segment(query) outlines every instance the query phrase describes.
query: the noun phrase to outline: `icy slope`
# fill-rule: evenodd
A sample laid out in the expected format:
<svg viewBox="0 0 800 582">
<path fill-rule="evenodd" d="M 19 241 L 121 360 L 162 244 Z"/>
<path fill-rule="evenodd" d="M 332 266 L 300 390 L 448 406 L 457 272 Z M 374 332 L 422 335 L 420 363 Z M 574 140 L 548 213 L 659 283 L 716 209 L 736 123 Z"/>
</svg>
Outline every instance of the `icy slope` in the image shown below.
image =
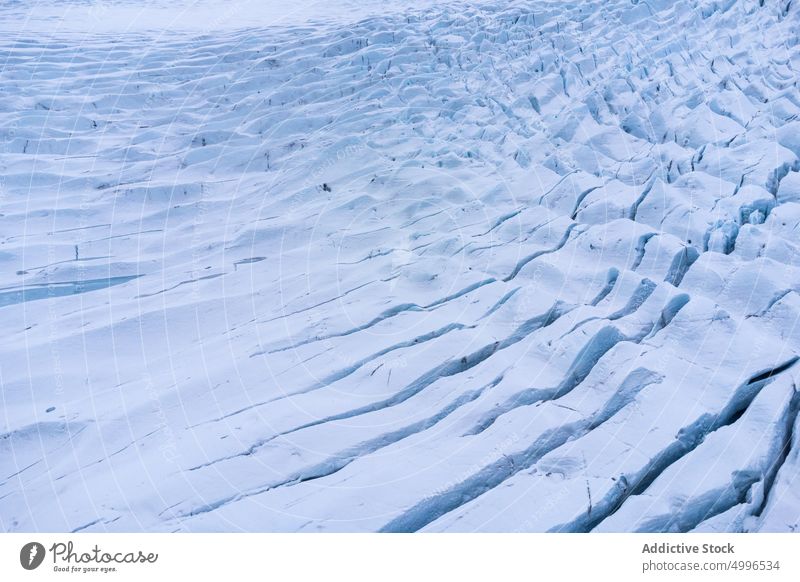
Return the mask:
<svg viewBox="0 0 800 582">
<path fill-rule="evenodd" d="M 800 8 L 787 1 L 727 0 L 564 2 L 545 1 L 378 8 L 346 23 L 323 11 L 279 23 L 266 18 L 199 31 L 151 30 L 149 25 L 108 33 L 66 20 L 44 35 L 49 19 L 6 2 L 0 80 L 0 310 L 4 332 L 0 338 L 0 527 L 7 531 L 794 531 L 800 523 L 800 395 L 796 386 L 800 348 Z M 105 4 L 109 20 L 126 3 Z"/>
</svg>

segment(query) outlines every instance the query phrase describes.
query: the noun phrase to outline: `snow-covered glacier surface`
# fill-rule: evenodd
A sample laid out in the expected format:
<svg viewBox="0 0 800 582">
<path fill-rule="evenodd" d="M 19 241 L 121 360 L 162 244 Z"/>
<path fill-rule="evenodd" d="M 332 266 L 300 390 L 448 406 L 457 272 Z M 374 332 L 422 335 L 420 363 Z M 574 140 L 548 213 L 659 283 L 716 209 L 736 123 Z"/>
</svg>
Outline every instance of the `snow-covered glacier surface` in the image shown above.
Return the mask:
<svg viewBox="0 0 800 582">
<path fill-rule="evenodd" d="M 800 325 L 800 5 L 786 0 L 374 2 L 215 3 L 2 2 L 0 90 L 0 528 L 13 531 L 795 531 L 800 523 Z"/>
</svg>

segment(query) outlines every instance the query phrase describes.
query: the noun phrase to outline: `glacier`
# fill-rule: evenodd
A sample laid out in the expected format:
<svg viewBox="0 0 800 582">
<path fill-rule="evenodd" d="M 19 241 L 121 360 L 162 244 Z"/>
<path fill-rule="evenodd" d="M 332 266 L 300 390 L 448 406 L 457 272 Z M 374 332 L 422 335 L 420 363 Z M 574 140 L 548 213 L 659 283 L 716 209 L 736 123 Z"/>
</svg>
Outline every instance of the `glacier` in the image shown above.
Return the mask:
<svg viewBox="0 0 800 582">
<path fill-rule="evenodd" d="M 392 532 L 789 532 L 800 527 L 800 120 L 800 5 L 787 0 L 383 1 L 214 2 L 49 1 L 0 3 L 0 318 L 0 528 L 7 532 L 331 531 Z"/>
</svg>

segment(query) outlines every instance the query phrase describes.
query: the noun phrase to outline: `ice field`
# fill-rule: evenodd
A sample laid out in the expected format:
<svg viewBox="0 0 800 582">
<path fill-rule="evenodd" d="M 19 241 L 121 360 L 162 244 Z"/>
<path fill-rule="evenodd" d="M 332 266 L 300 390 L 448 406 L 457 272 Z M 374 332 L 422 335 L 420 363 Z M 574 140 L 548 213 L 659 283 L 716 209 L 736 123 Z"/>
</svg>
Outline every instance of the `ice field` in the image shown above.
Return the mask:
<svg viewBox="0 0 800 582">
<path fill-rule="evenodd" d="M 3 531 L 380 531 L 384 532 L 795 531 L 800 525 L 800 23 L 800 4 L 786 0 L 399 1 L 138 3 L 101 1 L 0 2 L 0 526 Z"/>
</svg>

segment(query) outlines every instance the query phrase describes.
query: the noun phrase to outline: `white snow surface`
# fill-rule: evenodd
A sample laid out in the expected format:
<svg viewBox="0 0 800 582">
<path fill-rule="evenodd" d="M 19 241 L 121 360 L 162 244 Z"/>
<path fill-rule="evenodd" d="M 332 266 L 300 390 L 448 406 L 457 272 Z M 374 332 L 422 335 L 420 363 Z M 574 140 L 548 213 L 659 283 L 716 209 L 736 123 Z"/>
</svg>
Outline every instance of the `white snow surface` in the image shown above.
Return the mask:
<svg viewBox="0 0 800 582">
<path fill-rule="evenodd" d="M 800 325 L 800 5 L 786 0 L 625 0 L 484 2 L 203 2 L 1 2 L 0 51 L 0 528 L 4 531 L 796 531 L 800 525 Z"/>
</svg>

